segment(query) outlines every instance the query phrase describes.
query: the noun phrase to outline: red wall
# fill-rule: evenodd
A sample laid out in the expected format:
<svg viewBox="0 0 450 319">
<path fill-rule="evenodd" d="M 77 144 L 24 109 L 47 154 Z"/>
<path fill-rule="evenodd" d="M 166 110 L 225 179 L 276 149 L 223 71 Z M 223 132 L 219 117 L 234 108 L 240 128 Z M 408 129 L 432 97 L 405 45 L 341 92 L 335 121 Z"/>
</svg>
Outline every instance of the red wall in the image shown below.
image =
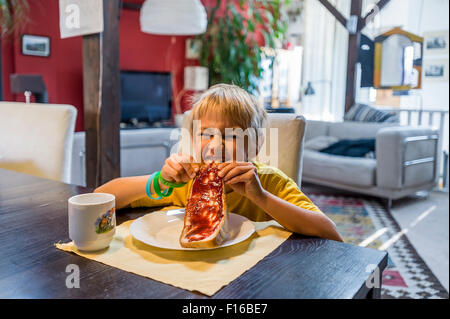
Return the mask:
<svg viewBox="0 0 450 319">
<path fill-rule="evenodd" d="M 83 117 L 82 62 L 82 37 L 60 39 L 59 26 L 59 0 L 29 0 L 30 8 L 29 23 L 21 33 L 46 36 L 50 37 L 50 57 L 43 57 L 25 56 L 21 54 L 21 34 L 10 40 L 2 39 L 3 100 L 24 101 L 24 96 L 11 94 L 9 84 L 9 77 L 11 73 L 42 74 L 49 96 L 49 103 L 65 103 L 73 105 L 79 110 L 76 125 L 77 132 L 84 129 Z M 122 10 L 120 24 L 120 69 L 127 70 L 160 71 L 171 72 L 173 79 L 173 101 L 183 86 L 183 70 L 185 65 L 196 65 L 197 61 L 187 61 L 184 57 L 186 36 L 161 36 L 142 33 L 139 26 L 139 11 Z M 133 2 L 143 2 L 143 0 L 138 0 Z M 210 0 L 202 2 L 212 2 Z"/>
<path fill-rule="evenodd" d="M 179 92 L 183 89 L 184 75 L 184 66 L 198 64 L 196 61 L 189 61 L 185 59 L 185 43 L 188 36 L 166 36 L 146 34 L 140 31 L 139 12 L 130 10 L 123 10 L 120 23 L 120 66 L 121 70 L 138 70 L 151 71 L 172 72 L 172 78 L 173 100 L 174 101 Z"/>
<path fill-rule="evenodd" d="M 4 92 L 3 96 L 5 100 L 24 101 L 23 95 L 12 95 L 9 89 L 9 74 L 16 73 L 42 74 L 49 96 L 49 103 L 64 103 L 71 104 L 77 107 L 78 113 L 76 129 L 83 130 L 83 109 L 82 80 L 82 41 L 80 37 L 61 40 L 59 33 L 59 9 L 58 0 L 43 1 L 29 0 L 30 7 L 29 22 L 23 32 L 12 39 L 2 41 L 2 52 L 12 51 L 11 55 L 2 56 Z M 42 57 L 26 56 L 21 54 L 21 34 L 43 35 L 50 37 L 50 57 Z M 9 72 L 5 69 L 8 68 Z"/>
</svg>

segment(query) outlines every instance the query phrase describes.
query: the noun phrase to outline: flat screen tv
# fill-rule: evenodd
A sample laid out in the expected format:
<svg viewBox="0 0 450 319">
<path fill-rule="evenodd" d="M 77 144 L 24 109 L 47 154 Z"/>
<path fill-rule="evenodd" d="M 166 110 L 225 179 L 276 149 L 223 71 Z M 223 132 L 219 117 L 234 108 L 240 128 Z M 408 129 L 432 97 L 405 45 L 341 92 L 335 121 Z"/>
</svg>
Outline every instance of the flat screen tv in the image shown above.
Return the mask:
<svg viewBox="0 0 450 319">
<path fill-rule="evenodd" d="M 147 123 L 151 125 L 156 122 L 163 122 L 171 119 L 172 90 L 171 85 L 171 77 L 170 73 L 130 71 L 121 71 L 120 76 L 121 90 L 120 94 L 121 104 L 121 121 L 125 123 L 129 123 L 138 121 Z"/>
</svg>

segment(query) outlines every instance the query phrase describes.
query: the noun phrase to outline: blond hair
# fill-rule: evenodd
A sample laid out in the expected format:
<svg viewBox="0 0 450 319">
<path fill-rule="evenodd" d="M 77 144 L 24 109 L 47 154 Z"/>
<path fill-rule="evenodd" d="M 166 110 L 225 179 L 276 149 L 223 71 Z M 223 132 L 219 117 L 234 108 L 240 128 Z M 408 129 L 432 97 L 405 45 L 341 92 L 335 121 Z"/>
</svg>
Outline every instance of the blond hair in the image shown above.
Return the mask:
<svg viewBox="0 0 450 319">
<path fill-rule="evenodd" d="M 201 119 L 201 117 L 210 112 L 220 115 L 234 124 L 245 130 L 249 128 L 257 129 L 266 127 L 267 115 L 265 109 L 259 105 L 255 97 L 236 85 L 222 84 L 218 84 L 211 87 L 202 94 L 198 96 L 194 102 L 192 110 L 189 115 L 189 126 L 191 133 L 193 128 L 193 121 Z"/>
</svg>

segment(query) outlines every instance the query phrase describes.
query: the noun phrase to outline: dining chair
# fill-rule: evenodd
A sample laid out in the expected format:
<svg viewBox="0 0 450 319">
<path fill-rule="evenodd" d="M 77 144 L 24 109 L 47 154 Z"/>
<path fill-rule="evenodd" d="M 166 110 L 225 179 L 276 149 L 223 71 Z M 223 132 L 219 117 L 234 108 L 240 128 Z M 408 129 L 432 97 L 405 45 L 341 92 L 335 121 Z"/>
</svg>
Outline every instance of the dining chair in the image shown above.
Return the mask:
<svg viewBox="0 0 450 319">
<path fill-rule="evenodd" d="M 273 155 L 277 156 L 277 161 L 275 161 L 274 165 L 295 181 L 300 188 L 301 186 L 303 142 L 306 124 L 306 120 L 303 116 L 295 114 L 272 113 L 268 113 L 268 124 L 267 126 L 265 140 L 262 146 L 262 150 L 266 150 L 266 155 Z M 274 148 L 274 152 L 270 151 L 271 134 L 274 133 L 273 138 L 277 137 L 278 147 Z M 188 128 L 189 126 L 188 119 L 189 111 L 188 111 L 183 114 L 182 128 Z M 256 159 L 269 164 L 273 164 L 273 160 L 272 162 L 267 161 L 269 157 L 266 157 L 266 161 L 264 161 L 264 157 L 260 153 Z M 269 130 L 274 127 L 277 130 Z M 181 140 L 180 145 L 184 144 Z"/>
<path fill-rule="evenodd" d="M 303 156 L 303 146 L 306 121 L 303 116 L 295 114 L 269 113 L 268 116 L 268 129 L 266 132 L 265 142 L 267 151 L 269 152 L 270 148 L 271 135 L 272 133 L 271 129 L 275 128 L 278 139 L 278 147 L 275 148 L 278 159 L 277 167 L 296 182 L 299 187 L 301 187 L 301 183 Z M 264 143 L 262 148 L 264 151 Z"/>
<path fill-rule="evenodd" d="M 76 107 L 69 105 L 10 102 L 0 102 L 0 168 L 11 170 L 31 175 L 69 183 L 70 181 L 72 143 L 77 112 Z"/>
</svg>

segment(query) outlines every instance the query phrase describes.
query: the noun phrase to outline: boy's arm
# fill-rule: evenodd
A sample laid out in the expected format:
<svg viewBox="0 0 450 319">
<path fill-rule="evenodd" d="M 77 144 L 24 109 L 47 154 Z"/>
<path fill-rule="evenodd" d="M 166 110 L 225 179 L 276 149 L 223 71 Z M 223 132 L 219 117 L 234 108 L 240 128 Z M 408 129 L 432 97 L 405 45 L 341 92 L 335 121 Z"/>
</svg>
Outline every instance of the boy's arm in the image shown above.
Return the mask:
<svg viewBox="0 0 450 319">
<path fill-rule="evenodd" d="M 150 176 L 151 175 L 146 175 L 142 176 L 117 178 L 110 181 L 94 190 L 94 192 L 100 192 L 113 194 L 116 198 L 116 208 L 118 209 L 126 207 L 131 203 L 146 196 L 146 184 Z M 172 182 L 174 181 L 178 183 L 187 183 L 191 178 L 195 177 L 195 173 L 198 169 L 198 166 L 194 166 L 189 162 L 193 159 L 188 155 L 176 154 L 171 154 L 169 158 L 167 158 L 161 170 L 161 177 Z M 164 185 L 159 180 L 159 186 L 161 191 L 165 191 L 168 187 Z M 151 182 L 150 190 L 152 197 L 155 193 L 152 182 Z"/>
<path fill-rule="evenodd" d="M 151 175 L 143 175 L 145 176 L 128 177 L 116 178 L 95 189 L 94 192 L 106 193 L 113 194 L 116 199 L 116 208 L 119 209 L 126 207 L 134 201 L 142 198 L 146 196 L 146 184 L 150 176 Z M 159 183 L 161 191 L 165 190 L 166 186 L 160 183 Z M 151 187 L 151 195 L 155 194 L 152 182 Z"/>
<path fill-rule="evenodd" d="M 219 165 L 219 176 L 223 177 L 226 185 L 228 185 L 235 191 L 247 197 L 248 198 L 288 230 L 301 234 L 319 237 L 339 241 L 343 241 L 336 229 L 335 224 L 324 214 L 307 210 L 286 201 L 270 193 L 262 187 L 257 174 L 256 168 L 253 164 L 246 162 L 234 162 L 230 163 L 223 163 Z"/>
<path fill-rule="evenodd" d="M 326 215 L 316 212 L 314 212 L 304 209 L 286 201 L 264 190 L 262 194 L 254 198 L 250 198 L 253 202 L 288 230 L 301 234 L 320 237 L 337 241 L 343 241 L 336 229 L 335 225 Z"/>
</svg>

